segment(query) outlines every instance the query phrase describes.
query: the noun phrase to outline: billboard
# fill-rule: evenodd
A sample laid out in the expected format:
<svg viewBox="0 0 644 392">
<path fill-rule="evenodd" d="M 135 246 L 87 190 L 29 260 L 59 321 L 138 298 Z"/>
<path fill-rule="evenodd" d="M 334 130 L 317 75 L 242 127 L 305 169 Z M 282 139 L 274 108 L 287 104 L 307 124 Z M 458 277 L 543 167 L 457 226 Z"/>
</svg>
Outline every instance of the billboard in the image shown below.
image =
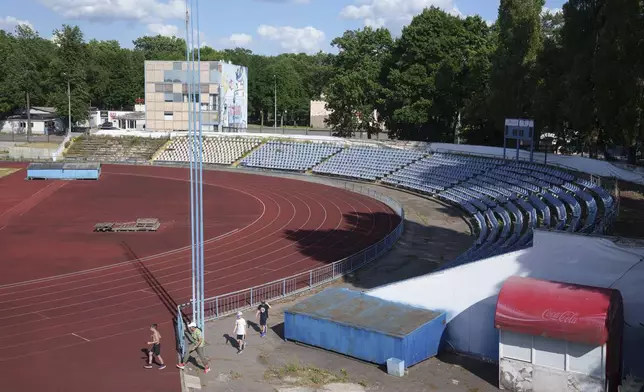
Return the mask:
<svg viewBox="0 0 644 392">
<path fill-rule="evenodd" d="M 221 62 L 219 65 L 219 70 L 221 77 L 221 97 L 222 119 L 221 123 L 223 127 L 246 129 L 248 118 L 248 69 L 242 66 Z"/>
</svg>

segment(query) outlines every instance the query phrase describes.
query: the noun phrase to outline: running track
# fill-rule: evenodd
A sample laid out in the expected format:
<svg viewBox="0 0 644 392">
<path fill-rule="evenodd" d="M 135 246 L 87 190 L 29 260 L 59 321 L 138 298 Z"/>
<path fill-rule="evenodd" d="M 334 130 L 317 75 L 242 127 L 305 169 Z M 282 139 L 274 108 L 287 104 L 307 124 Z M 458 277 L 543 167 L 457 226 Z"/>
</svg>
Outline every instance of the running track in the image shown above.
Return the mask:
<svg viewBox="0 0 644 392">
<path fill-rule="evenodd" d="M 158 294 L 158 284 L 178 303 L 188 302 L 191 293 L 189 199 L 188 173 L 187 169 L 105 165 L 100 181 L 24 181 L 24 170 L 0 179 L 0 362 L 0 384 L 4 390 L 47 391 L 179 391 L 171 307 Z M 206 170 L 204 176 L 206 297 L 249 287 L 312 269 L 349 255 L 378 241 L 398 225 L 399 219 L 385 204 L 348 191 L 307 182 L 256 175 Z M 104 221 L 130 221 L 139 217 L 158 217 L 163 225 L 157 233 L 92 233 L 93 224 Z M 164 338 L 162 352 L 168 366 L 164 371 L 143 369 L 142 349 L 149 336 L 148 325 L 157 322 Z"/>
</svg>

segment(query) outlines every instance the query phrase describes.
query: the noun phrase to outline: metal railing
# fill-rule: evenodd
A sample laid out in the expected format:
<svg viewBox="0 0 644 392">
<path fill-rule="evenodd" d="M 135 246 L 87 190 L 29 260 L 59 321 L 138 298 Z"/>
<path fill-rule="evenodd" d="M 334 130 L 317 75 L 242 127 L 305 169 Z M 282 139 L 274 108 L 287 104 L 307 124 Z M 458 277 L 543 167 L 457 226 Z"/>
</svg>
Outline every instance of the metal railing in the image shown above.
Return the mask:
<svg viewBox="0 0 644 392">
<path fill-rule="evenodd" d="M 382 202 L 391 208 L 401 219 L 396 228 L 380 241 L 350 256 L 327 265 L 291 276 L 249 288 L 204 299 L 205 320 L 213 320 L 257 305 L 263 300 L 269 301 L 281 299 L 308 291 L 340 278 L 375 260 L 389 250 L 402 235 L 404 226 L 404 211 L 402 205 L 393 199 L 377 192 L 371 188 L 357 183 L 345 182 L 340 185 L 327 182 L 327 185 L 335 186 L 371 197 Z M 182 308 L 190 307 L 191 303 L 178 306 Z"/>
</svg>

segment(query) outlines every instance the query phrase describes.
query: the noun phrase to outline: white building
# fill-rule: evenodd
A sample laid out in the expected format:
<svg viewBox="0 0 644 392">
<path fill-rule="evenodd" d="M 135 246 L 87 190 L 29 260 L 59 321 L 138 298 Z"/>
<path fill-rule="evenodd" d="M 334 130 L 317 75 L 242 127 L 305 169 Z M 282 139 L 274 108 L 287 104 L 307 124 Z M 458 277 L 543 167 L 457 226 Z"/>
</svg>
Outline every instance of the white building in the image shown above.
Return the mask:
<svg viewBox="0 0 644 392">
<path fill-rule="evenodd" d="M 31 134 L 47 135 L 60 134 L 64 133 L 65 129 L 65 125 L 61 119 L 56 113 L 55 108 L 49 107 L 32 107 L 30 111 L 31 123 Z M 27 114 L 25 110 L 15 115 L 9 117 L 5 120 L 0 122 L 0 132 L 20 134 L 26 134 L 27 130 Z"/>
<path fill-rule="evenodd" d="M 89 122 L 91 128 L 114 129 L 132 131 L 144 131 L 146 127 L 145 124 L 145 104 L 136 104 L 133 111 L 100 110 L 95 108 L 90 109 L 90 118 Z"/>
</svg>

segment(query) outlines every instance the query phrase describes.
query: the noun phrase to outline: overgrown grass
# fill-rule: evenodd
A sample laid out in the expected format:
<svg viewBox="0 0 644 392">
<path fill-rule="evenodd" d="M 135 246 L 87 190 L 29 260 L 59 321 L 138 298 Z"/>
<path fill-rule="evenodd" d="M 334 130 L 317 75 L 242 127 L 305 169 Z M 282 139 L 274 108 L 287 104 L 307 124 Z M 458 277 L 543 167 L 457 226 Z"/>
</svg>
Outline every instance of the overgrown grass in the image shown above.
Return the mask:
<svg viewBox="0 0 644 392">
<path fill-rule="evenodd" d="M 54 149 L 58 148 L 59 144 L 60 143 L 48 142 L 31 142 L 29 143 L 25 143 L 17 144 L 16 147 L 38 148 L 49 149 Z"/>
<path fill-rule="evenodd" d="M 0 168 L 0 178 L 7 176 L 19 170 L 21 170 L 17 168 Z"/>
<path fill-rule="evenodd" d="M 292 385 L 301 386 L 317 387 L 332 383 L 347 383 L 352 382 L 345 368 L 340 370 L 340 375 L 327 370 L 312 366 L 302 365 L 296 362 L 291 362 L 279 367 L 272 367 L 263 374 L 266 381 L 276 381 L 287 382 Z M 357 382 L 364 387 L 368 384 L 364 381 Z"/>
</svg>

